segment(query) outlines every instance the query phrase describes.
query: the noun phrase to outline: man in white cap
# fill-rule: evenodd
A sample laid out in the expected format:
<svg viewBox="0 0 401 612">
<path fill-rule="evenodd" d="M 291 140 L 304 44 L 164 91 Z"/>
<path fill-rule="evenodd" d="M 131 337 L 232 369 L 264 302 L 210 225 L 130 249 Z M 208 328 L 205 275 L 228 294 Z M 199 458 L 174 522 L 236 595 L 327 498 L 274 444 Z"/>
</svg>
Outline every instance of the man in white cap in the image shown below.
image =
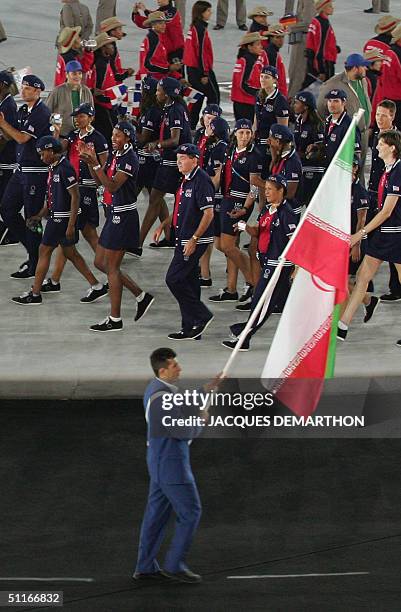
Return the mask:
<svg viewBox="0 0 401 612">
<path fill-rule="evenodd" d="M 220 30 L 224 28 L 226 24 L 228 16 L 228 0 L 218 0 L 217 5 L 217 22 L 213 29 L 216 30 Z M 243 31 L 247 31 L 246 20 L 246 0 L 236 0 L 236 18 L 237 24 L 239 29 Z"/>
</svg>

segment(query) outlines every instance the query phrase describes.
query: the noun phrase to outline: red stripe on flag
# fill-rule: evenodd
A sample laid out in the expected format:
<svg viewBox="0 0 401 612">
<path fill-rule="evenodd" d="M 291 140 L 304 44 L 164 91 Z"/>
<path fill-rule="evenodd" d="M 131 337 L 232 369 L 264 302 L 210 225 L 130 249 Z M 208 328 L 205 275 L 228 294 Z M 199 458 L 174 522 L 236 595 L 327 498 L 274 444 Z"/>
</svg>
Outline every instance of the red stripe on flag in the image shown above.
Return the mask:
<svg viewBox="0 0 401 612">
<path fill-rule="evenodd" d="M 325 223 L 312 215 L 307 214 L 303 224 L 296 238 L 286 254 L 286 259 L 303 268 L 338 290 L 338 299 L 342 302 L 346 298 L 348 291 L 349 238 L 349 236 Z"/>
</svg>

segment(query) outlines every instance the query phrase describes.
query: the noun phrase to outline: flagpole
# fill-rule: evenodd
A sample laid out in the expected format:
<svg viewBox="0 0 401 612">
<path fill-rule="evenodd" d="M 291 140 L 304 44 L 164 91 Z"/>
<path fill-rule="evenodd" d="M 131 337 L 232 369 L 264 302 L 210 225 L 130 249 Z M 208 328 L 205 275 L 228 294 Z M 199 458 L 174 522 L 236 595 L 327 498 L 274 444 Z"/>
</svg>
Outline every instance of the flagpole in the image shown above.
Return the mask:
<svg viewBox="0 0 401 612">
<path fill-rule="evenodd" d="M 227 377 L 242 345 L 252 326 L 261 311 L 266 300 L 271 297 L 277 281 L 286 260 L 286 255 L 293 243 L 305 221 L 307 215 L 304 215 L 291 237 L 279 258 L 279 264 L 274 272 L 249 319 L 245 327 L 241 333 L 231 354 L 222 371 L 222 377 Z M 331 165 L 336 162 L 341 153 L 342 149 L 345 144 L 350 133 L 356 124 L 357 124 L 364 113 L 364 109 L 360 108 L 354 115 L 350 125 L 344 137 L 341 145 L 336 152 L 330 163 L 308 208 L 309 212 L 313 206 L 313 202 L 316 197 L 327 181 L 329 175 L 328 170 Z"/>
</svg>

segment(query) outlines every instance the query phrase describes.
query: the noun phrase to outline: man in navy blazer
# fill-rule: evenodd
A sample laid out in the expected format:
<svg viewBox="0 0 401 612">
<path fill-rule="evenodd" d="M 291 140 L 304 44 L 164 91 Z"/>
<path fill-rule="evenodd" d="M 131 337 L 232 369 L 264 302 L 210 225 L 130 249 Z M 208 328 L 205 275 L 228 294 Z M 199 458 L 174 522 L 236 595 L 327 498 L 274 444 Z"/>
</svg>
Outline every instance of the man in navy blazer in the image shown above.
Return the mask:
<svg viewBox="0 0 401 612">
<path fill-rule="evenodd" d="M 195 414 L 187 404 L 183 409 L 170 400 L 179 390 L 174 384 L 179 378 L 181 369 L 176 359 L 176 353 L 170 348 L 160 348 L 153 352 L 150 359 L 155 376 L 146 389 L 144 397 L 145 418 L 147 423 L 147 462 L 150 479 L 149 494 L 141 529 L 137 563 L 134 578 L 138 580 L 165 578 L 181 582 L 196 583 L 201 582 L 201 576 L 190 571 L 185 562 L 185 557 L 191 544 L 201 516 L 201 502 L 190 463 L 189 445 L 192 439 L 200 435 L 208 418 L 207 409 L 200 412 L 198 406 Z M 168 521 L 173 509 L 176 516 L 175 532 L 166 555 L 163 569 L 160 568 L 156 558 L 164 537 Z M 167 416 L 170 424 L 174 418 L 188 419 L 188 408 L 192 415 L 194 425 L 171 427 L 163 426 L 163 419 Z"/>
</svg>

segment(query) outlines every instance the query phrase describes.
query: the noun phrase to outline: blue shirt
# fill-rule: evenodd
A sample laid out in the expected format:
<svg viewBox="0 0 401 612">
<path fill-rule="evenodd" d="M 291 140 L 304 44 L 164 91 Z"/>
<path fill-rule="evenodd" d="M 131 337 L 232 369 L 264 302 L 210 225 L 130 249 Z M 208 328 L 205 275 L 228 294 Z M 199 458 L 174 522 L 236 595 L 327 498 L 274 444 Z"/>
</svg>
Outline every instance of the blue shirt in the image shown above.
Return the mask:
<svg viewBox="0 0 401 612">
<path fill-rule="evenodd" d="M 309 120 L 302 122 L 302 116 L 297 116 L 294 129 L 294 137 L 296 150 L 302 159 L 305 158 L 306 150 L 310 144 L 321 144 L 324 139 L 324 130 L 322 125 L 321 129 Z M 307 164 L 311 163 L 306 159 Z"/>
<path fill-rule="evenodd" d="M 226 151 L 227 147 L 227 143 L 222 140 L 220 140 L 207 147 L 205 154 L 205 158 L 206 160 L 204 168 L 207 173 L 210 177 L 214 177 L 218 168 L 223 165 Z M 215 194 L 215 200 L 221 200 L 222 198 L 221 185 L 218 190 Z"/>
<path fill-rule="evenodd" d="M 178 144 L 170 148 L 164 148 L 162 152 L 162 160 L 163 165 L 172 165 L 164 162 L 174 161 L 176 166 L 176 155 L 175 150 L 179 144 L 193 143 L 188 114 L 183 105 L 178 102 L 173 102 L 170 104 L 165 106 L 163 110 L 162 121 L 161 125 L 163 126 L 162 137 L 163 141 L 171 138 L 171 129 L 180 129 L 180 135 Z"/>
<path fill-rule="evenodd" d="M 48 182 L 47 205 L 50 211 L 51 217 L 60 218 L 69 217 L 71 209 L 71 196 L 69 190 L 78 184 L 75 171 L 67 158 L 63 156 L 59 161 L 49 167 L 48 172 Z"/>
<path fill-rule="evenodd" d="M 12 140 L 7 141 L 5 146 L 0 149 L 0 170 L 14 170 L 16 167 L 16 141 Z M 0 103 L 0 110 L 4 115 L 6 121 L 14 128 L 18 128 L 17 113 L 17 106 L 13 97 L 9 93 Z M 0 136 L 0 142 L 1 144 L 3 139 Z"/>
<path fill-rule="evenodd" d="M 129 177 L 120 188 L 120 189 L 112 194 L 112 202 L 113 208 L 124 206 L 128 206 L 135 203 L 137 198 L 137 189 L 136 185 L 139 166 L 138 156 L 134 151 L 131 144 L 123 151 L 110 152 L 106 167 L 106 173 L 115 157 L 116 163 L 112 177 L 119 171 L 124 173 Z M 131 208 L 127 208 L 126 210 L 134 209 L 137 206 L 132 206 Z"/>
<path fill-rule="evenodd" d="M 386 168 L 388 175 L 384 184 L 383 199 L 382 203 L 383 207 L 387 196 L 397 196 L 398 198 L 397 202 L 389 218 L 384 221 L 378 229 L 381 233 L 388 234 L 397 234 L 401 236 L 401 160 L 398 159 L 390 168 Z"/>
<path fill-rule="evenodd" d="M 157 106 L 152 106 L 147 109 L 145 113 L 140 116 L 138 123 L 138 133 L 141 133 L 145 130 L 150 131 L 152 134 L 151 140 L 154 141 L 159 139 L 160 131 L 160 127 L 162 119 L 162 109 Z M 140 157 L 154 157 L 153 153 L 150 152 L 141 148 L 137 150 Z"/>
<path fill-rule="evenodd" d="M 299 215 L 301 214 L 302 208 L 299 202 L 298 197 L 301 192 L 302 186 L 302 164 L 298 154 L 296 153 L 295 148 L 293 148 L 287 152 L 285 156 L 281 158 L 280 162 L 276 163 L 272 170 L 273 173 L 282 174 L 287 180 L 288 185 L 295 182 L 298 182 L 298 186 L 294 198 L 288 199 L 287 197 L 287 202 L 290 203 L 295 213 Z M 261 178 L 267 178 L 267 174 L 266 176 Z"/>
<path fill-rule="evenodd" d="M 293 210 L 288 201 L 284 200 L 280 206 L 276 210 L 273 214 L 273 219 L 270 225 L 270 241 L 268 247 L 267 252 L 263 254 L 263 266 L 271 266 L 276 267 L 279 262 L 279 258 L 296 228 L 299 221 L 299 216 Z M 264 216 L 268 213 L 270 204 L 265 204 L 257 218 L 259 226 L 262 224 Z M 283 264 L 286 266 L 293 266 L 292 262 L 287 261 Z"/>
<path fill-rule="evenodd" d="M 16 160 L 20 167 L 23 173 L 47 173 L 48 169 L 42 162 L 36 148 L 37 140 L 43 136 L 50 135 L 50 120 L 51 112 L 45 104 L 39 99 L 29 111 L 27 104 L 22 105 L 18 110 L 17 116 L 18 128 L 20 132 L 32 137 L 24 144 L 16 144 Z"/>
<path fill-rule="evenodd" d="M 354 234 L 356 231 L 358 219 L 358 210 L 369 210 L 370 206 L 370 199 L 368 191 L 363 187 L 358 179 L 352 183 L 351 196 L 351 234 Z"/>
<path fill-rule="evenodd" d="M 197 166 L 189 175 L 184 177 L 178 194 L 176 203 L 177 223 L 175 227 L 176 243 L 176 247 L 186 244 L 192 237 L 195 233 L 200 223 L 203 216 L 203 211 L 209 208 L 214 208 L 215 189 L 211 180 L 207 173 L 202 169 Z M 208 244 L 213 243 L 213 223 L 211 222 L 202 236 L 198 239 L 197 244 Z"/>
<path fill-rule="evenodd" d="M 276 89 L 274 93 L 267 97 L 263 103 L 257 98 L 255 107 L 256 129 L 256 142 L 259 144 L 267 144 L 267 140 L 269 136 L 271 126 L 276 123 L 278 118 L 289 118 L 289 105 L 285 97 Z"/>
<path fill-rule="evenodd" d="M 86 144 L 92 143 L 94 145 L 94 149 L 97 155 L 108 152 L 109 149 L 108 144 L 104 136 L 93 128 L 82 136 L 80 136 L 80 130 L 72 130 L 66 137 L 69 143 L 69 160 L 76 170 L 78 169 L 78 183 L 80 187 L 85 187 L 97 189 L 97 184 L 95 179 L 91 175 L 87 164 L 78 156 L 77 145 L 79 141 L 83 141 Z"/>
<path fill-rule="evenodd" d="M 262 158 L 256 150 L 253 144 L 251 147 L 238 152 L 235 149 L 230 152 L 226 150 L 225 162 L 223 170 L 221 183 L 224 197 L 228 197 L 238 202 L 244 202 L 249 194 L 251 186 L 250 181 L 250 174 L 261 174 L 263 166 Z M 230 182 L 227 179 L 226 169 L 228 160 L 231 160 L 232 169 Z"/>
<path fill-rule="evenodd" d="M 326 165 L 328 166 L 338 149 L 352 121 L 351 117 L 345 112 L 336 120 L 333 122 L 334 124 L 330 130 L 330 125 L 332 121 L 332 116 L 330 115 L 326 118 L 325 131 L 324 137 L 325 149 Z M 356 128 L 356 135 L 355 150 L 356 152 L 361 150 L 361 140 L 359 128 Z"/>
</svg>

